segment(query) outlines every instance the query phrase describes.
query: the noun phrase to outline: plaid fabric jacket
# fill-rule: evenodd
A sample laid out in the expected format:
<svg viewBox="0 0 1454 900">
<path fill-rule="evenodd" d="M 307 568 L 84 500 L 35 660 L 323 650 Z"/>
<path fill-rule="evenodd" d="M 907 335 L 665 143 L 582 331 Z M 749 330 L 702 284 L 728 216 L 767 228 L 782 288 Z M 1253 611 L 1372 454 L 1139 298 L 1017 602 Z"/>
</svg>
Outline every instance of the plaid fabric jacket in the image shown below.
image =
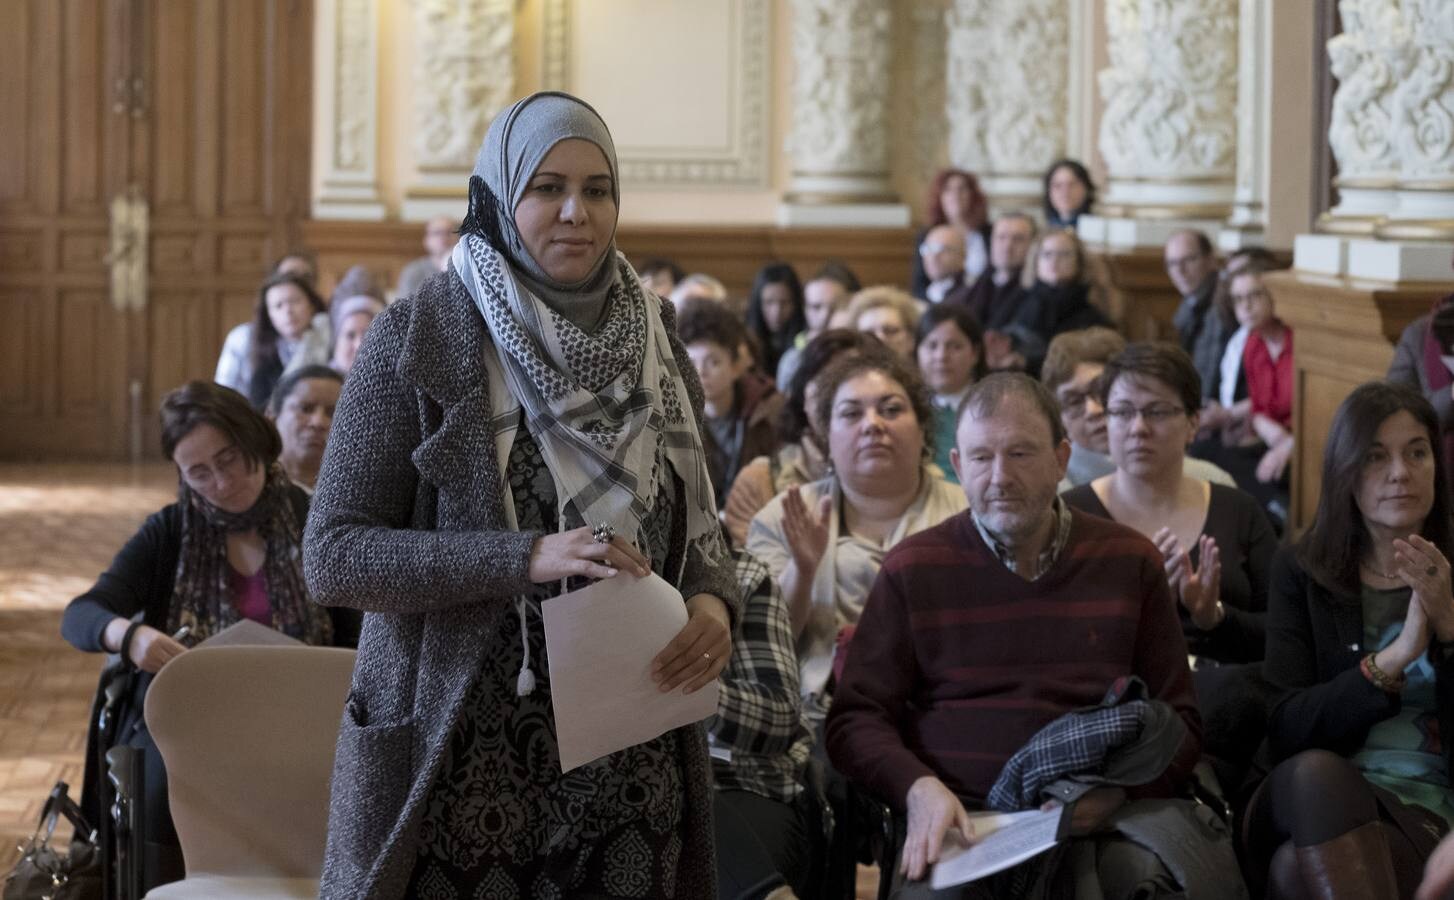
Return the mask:
<svg viewBox="0 0 1454 900">
<path fill-rule="evenodd" d="M 768 569 L 748 551 L 734 551 L 735 574 L 745 606 L 734 637 L 731 663 L 721 677 L 718 712 L 706 723 L 713 747 L 730 751 L 730 762 L 714 756 L 713 766 L 718 789 L 741 789 L 790 804 L 800 791 L 802 773 L 811 747 L 812 735 L 802 716 L 798 666 L 786 605 Z"/>
</svg>

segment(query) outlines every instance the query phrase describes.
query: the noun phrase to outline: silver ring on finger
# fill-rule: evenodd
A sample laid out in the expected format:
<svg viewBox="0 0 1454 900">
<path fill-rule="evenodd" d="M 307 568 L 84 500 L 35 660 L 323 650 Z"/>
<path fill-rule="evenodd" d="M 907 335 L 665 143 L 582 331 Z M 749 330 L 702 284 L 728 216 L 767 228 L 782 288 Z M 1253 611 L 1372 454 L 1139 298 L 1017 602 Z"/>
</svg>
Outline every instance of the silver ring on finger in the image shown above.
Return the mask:
<svg viewBox="0 0 1454 900">
<path fill-rule="evenodd" d="M 592 533 L 592 540 L 596 543 L 603 544 L 607 544 L 611 543 L 614 537 L 614 528 L 609 522 L 602 522 L 594 527 Z"/>
</svg>

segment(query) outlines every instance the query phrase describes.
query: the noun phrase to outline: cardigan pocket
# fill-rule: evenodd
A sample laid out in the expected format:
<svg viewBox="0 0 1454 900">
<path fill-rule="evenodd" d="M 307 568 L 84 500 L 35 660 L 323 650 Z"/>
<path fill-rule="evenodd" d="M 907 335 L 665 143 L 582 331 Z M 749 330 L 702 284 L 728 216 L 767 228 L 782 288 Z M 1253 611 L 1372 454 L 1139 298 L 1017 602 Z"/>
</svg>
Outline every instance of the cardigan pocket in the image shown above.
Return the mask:
<svg viewBox="0 0 1454 900">
<path fill-rule="evenodd" d="M 330 813 L 330 828 L 339 848 L 351 863 L 367 872 L 383 854 L 385 842 L 393 830 L 407 799 L 413 776 L 413 748 L 414 724 L 412 718 L 396 724 L 369 725 L 359 723 L 359 719 L 367 722 L 367 713 L 350 706 L 345 712 L 339 734 Z"/>
</svg>

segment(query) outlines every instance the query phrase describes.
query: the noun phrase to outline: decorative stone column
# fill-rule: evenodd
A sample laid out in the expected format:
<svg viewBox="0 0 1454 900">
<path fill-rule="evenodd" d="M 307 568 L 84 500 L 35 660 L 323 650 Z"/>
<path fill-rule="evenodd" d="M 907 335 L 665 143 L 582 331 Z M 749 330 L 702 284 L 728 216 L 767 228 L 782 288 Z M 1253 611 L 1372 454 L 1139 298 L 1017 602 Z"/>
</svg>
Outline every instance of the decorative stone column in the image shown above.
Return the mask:
<svg viewBox="0 0 1454 900">
<path fill-rule="evenodd" d="M 793 83 L 793 128 L 786 147 L 793 163 L 790 191 L 778 211 L 779 225 L 901 227 L 909 223 L 908 209 L 895 198 L 889 179 L 890 104 L 892 92 L 893 8 L 891 0 L 792 0 L 792 43 L 795 71 Z"/>
<path fill-rule="evenodd" d="M 950 160 L 955 165 L 977 173 L 986 192 L 1000 208 L 1035 208 L 1040 200 L 1044 167 L 1065 153 L 1069 54 L 1069 8 L 1065 0 L 954 0 L 948 15 L 949 40 L 945 114 L 950 126 Z"/>
<path fill-rule="evenodd" d="M 1446 0 L 1403 0 L 1404 31 L 1409 40 L 1399 55 L 1398 85 L 1392 99 L 1394 145 L 1399 162 L 1396 204 L 1375 232 L 1383 238 L 1419 240 L 1454 240 L 1454 4 Z"/>
<path fill-rule="evenodd" d="M 1238 29 L 1237 118 L 1235 205 L 1218 239 L 1219 245 L 1229 251 L 1248 246 L 1261 245 L 1267 220 L 1265 207 L 1266 195 L 1264 181 L 1270 149 L 1268 145 L 1268 95 L 1270 91 L 1267 57 L 1263 48 L 1271 37 L 1270 0 L 1240 0 Z"/>
<path fill-rule="evenodd" d="M 1398 78 L 1393 59 L 1401 54 L 1397 47 L 1404 42 L 1404 27 L 1398 0 L 1340 0 L 1339 7 L 1344 31 L 1330 40 L 1327 47 L 1331 73 L 1340 82 L 1333 98 L 1328 140 L 1339 171 L 1335 182 L 1341 202 L 1318 221 L 1319 231 L 1339 234 L 1370 235 L 1379 220 L 1393 208 L 1396 199 L 1392 192 L 1399 166 L 1391 105 Z"/>
<path fill-rule="evenodd" d="M 1189 224 L 1214 233 L 1230 212 L 1235 195 L 1237 56 L 1238 11 L 1235 0 L 1203 0 L 1194 4 L 1167 0 L 1107 0 L 1106 19 L 1111 67 L 1100 71 L 1098 81 L 1104 107 L 1098 141 L 1110 179 L 1099 216 L 1081 222 L 1083 236 L 1129 246 L 1160 245 L 1171 232 Z"/>
<path fill-rule="evenodd" d="M 323 173 L 319 191 L 313 202 L 313 217 L 323 219 L 381 220 L 386 216 L 378 186 L 378 98 L 377 81 L 378 59 L 378 10 L 376 0 L 320 0 L 317 9 L 315 92 L 319 108 L 315 129 L 320 147 L 319 159 Z"/>
<path fill-rule="evenodd" d="M 493 117 L 514 99 L 514 0 L 412 0 L 415 28 L 412 161 L 413 171 L 403 205 L 404 219 L 423 220 L 437 214 L 463 216 L 468 182 L 478 148 Z"/>
</svg>

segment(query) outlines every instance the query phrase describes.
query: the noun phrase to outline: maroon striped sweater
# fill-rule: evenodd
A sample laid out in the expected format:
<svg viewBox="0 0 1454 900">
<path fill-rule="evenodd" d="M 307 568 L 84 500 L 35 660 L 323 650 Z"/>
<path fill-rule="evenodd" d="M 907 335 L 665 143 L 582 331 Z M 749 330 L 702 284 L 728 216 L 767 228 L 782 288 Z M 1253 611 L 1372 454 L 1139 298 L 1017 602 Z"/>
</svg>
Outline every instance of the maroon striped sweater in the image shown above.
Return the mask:
<svg viewBox="0 0 1454 900">
<path fill-rule="evenodd" d="M 1168 795 L 1181 785 L 1199 757 L 1201 726 L 1181 628 L 1157 550 L 1145 537 L 1125 526 L 1074 510 L 1070 536 L 1058 559 L 1041 578 L 1031 583 L 1010 572 L 986 545 L 967 511 L 902 541 L 887 555 L 848 650 L 846 665 L 827 720 L 827 751 L 837 769 L 901 810 L 911 783 L 925 775 L 936 776 L 968 803 L 980 807 L 1006 760 L 1043 726 L 1068 711 L 1099 703 L 1114 678 L 1140 675 L 1153 697 L 1173 705 L 1188 725 L 1188 736 L 1162 780 L 1133 792 L 1134 796 Z"/>
</svg>

